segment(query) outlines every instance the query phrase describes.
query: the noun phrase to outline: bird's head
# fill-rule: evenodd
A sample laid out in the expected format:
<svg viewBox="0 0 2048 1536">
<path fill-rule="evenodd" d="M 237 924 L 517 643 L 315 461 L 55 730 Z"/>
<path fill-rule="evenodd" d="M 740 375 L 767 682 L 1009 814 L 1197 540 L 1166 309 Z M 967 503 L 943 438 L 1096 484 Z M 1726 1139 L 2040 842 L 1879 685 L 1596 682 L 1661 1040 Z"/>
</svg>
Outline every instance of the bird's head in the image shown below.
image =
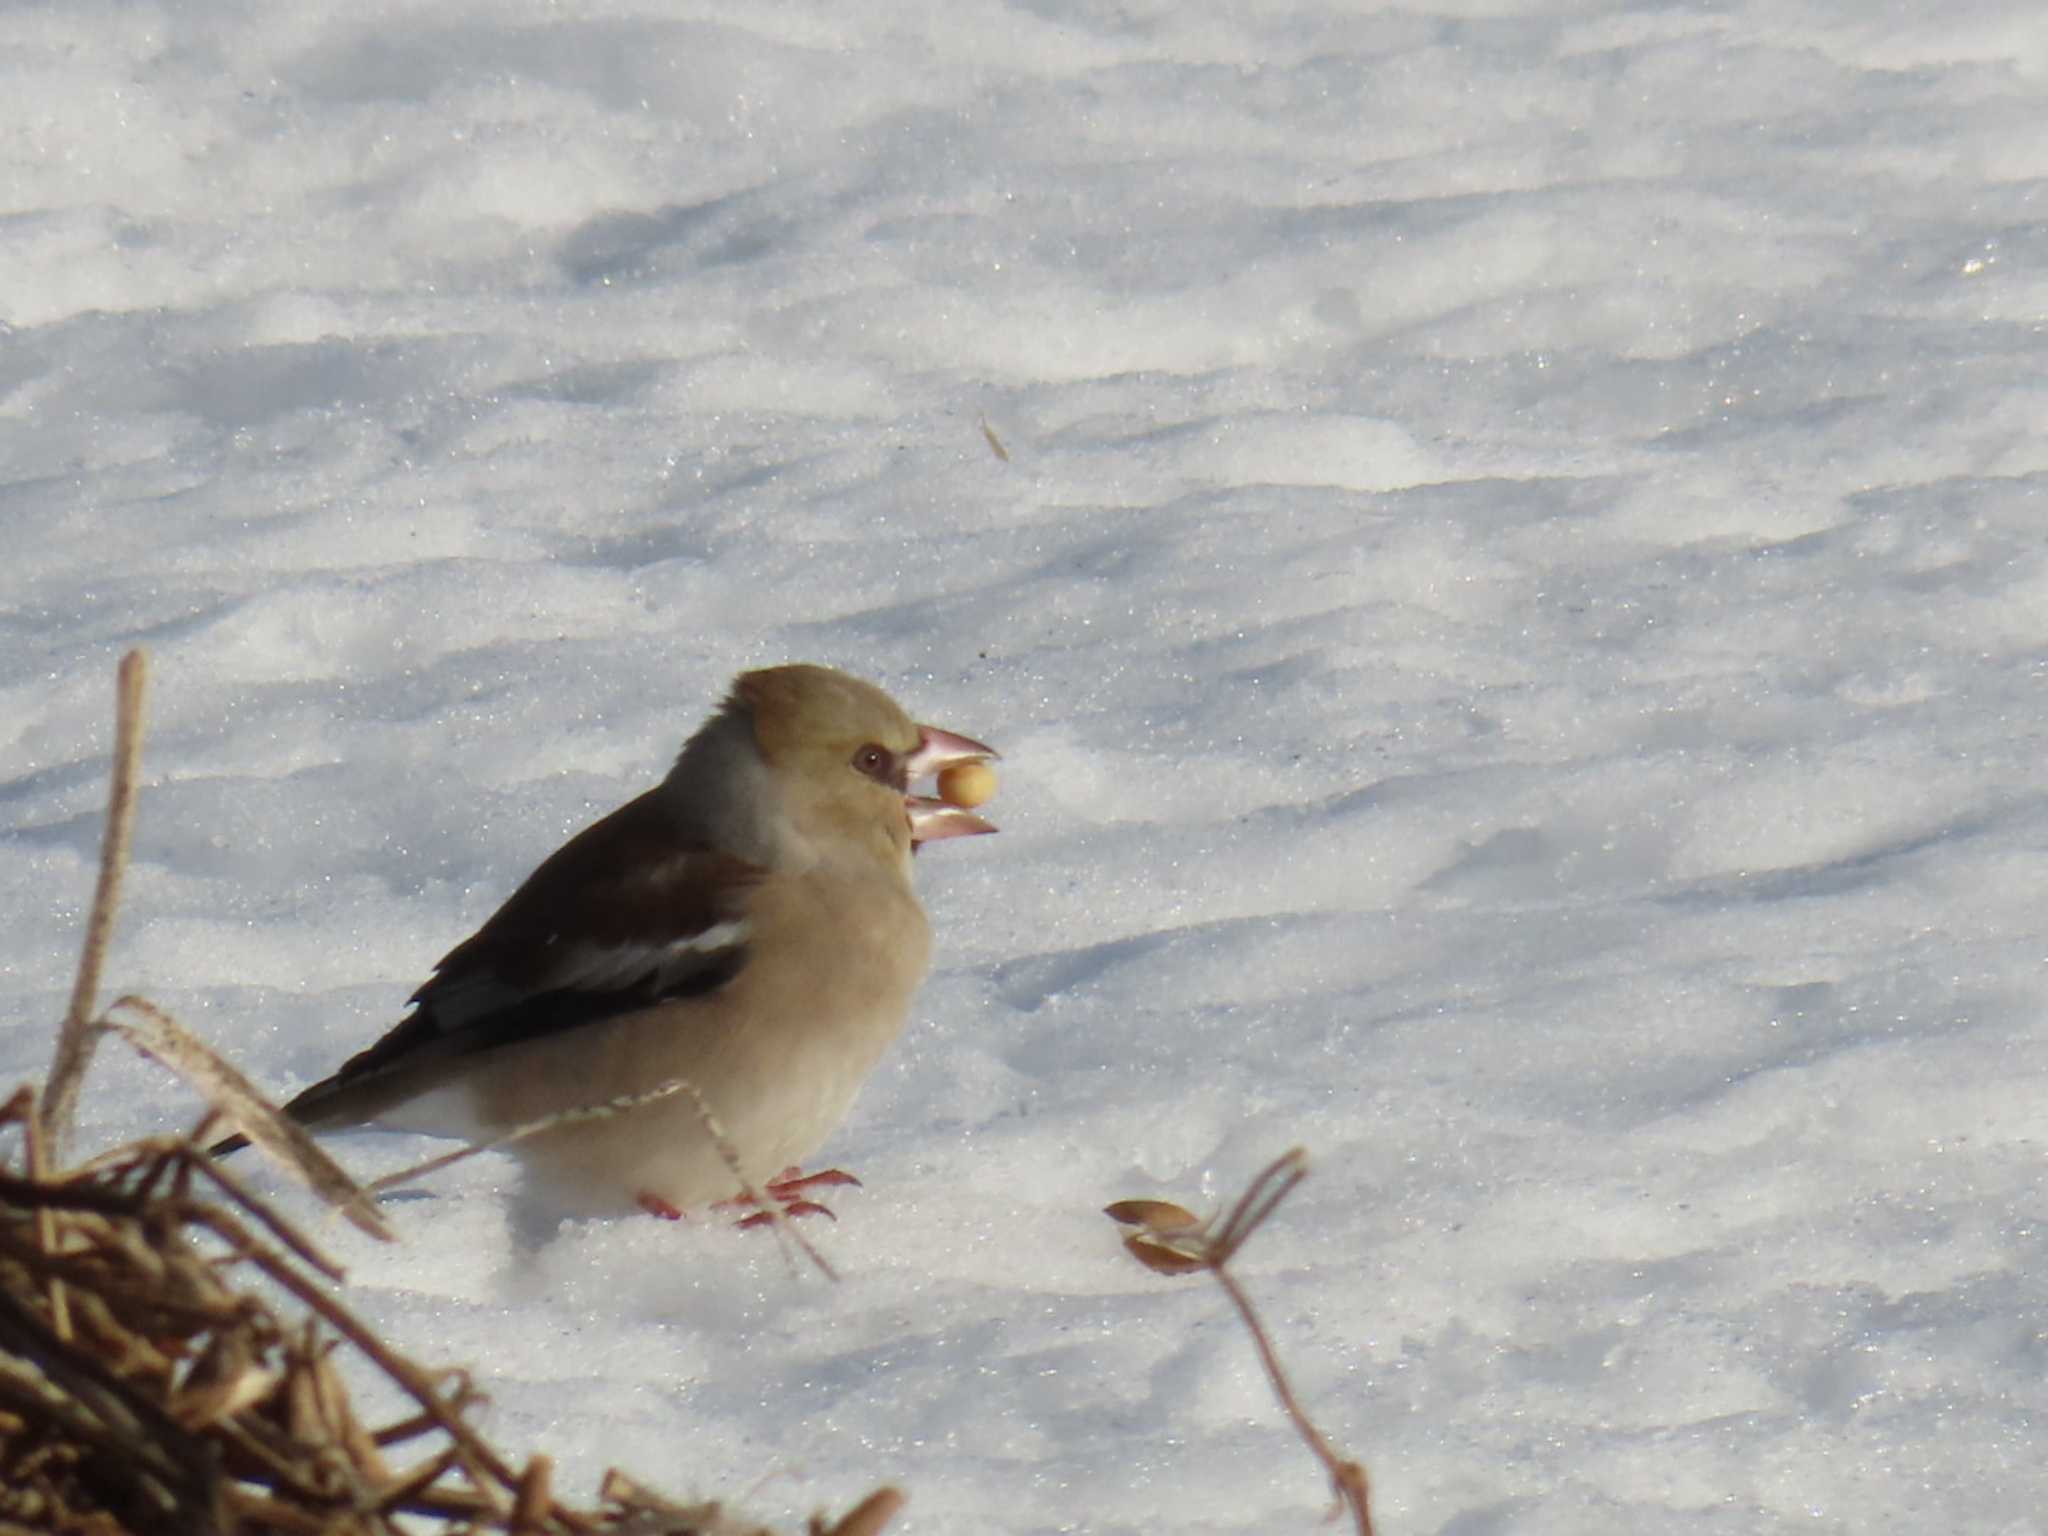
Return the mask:
<svg viewBox="0 0 2048 1536">
<path fill-rule="evenodd" d="M 727 708 L 743 715 L 796 834 L 807 842 L 850 836 L 867 845 L 884 838 L 900 858 L 927 841 L 996 831 L 993 825 L 964 808 L 912 792 L 912 785 L 953 765 L 995 758 L 993 749 L 964 736 L 915 722 L 890 696 L 871 684 L 825 666 L 794 664 L 744 673 L 735 681 Z"/>
</svg>

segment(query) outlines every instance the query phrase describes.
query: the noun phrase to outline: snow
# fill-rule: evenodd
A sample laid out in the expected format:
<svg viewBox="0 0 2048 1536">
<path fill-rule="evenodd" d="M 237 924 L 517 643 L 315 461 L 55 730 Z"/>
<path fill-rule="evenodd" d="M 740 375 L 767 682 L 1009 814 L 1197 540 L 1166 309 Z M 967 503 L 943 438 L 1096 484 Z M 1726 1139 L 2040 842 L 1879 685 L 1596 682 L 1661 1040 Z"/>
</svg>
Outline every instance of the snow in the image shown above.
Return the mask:
<svg viewBox="0 0 2048 1536">
<path fill-rule="evenodd" d="M 155 672 L 137 858 L 109 984 L 147 993 L 282 1093 L 304 1085 L 388 1026 L 425 970 L 569 832 L 648 785 L 735 670 L 790 658 L 844 665 L 1006 753 L 999 838 L 935 847 L 919 864 L 941 947 L 912 1024 L 828 1152 L 867 1181 L 816 1236 L 844 1280 L 791 1270 L 761 1235 L 639 1221 L 525 1230 L 510 1164 L 478 1158 L 393 1204 L 397 1249 L 324 1225 L 362 1311 L 422 1355 L 476 1365 L 508 1448 L 551 1451 L 579 1497 L 607 1464 L 789 1524 L 894 1479 L 912 1496 L 894 1531 L 1265 1532 L 1316 1528 L 1327 1494 L 1213 1286 L 1141 1271 L 1098 1207 L 1137 1194 L 1214 1207 L 1287 1145 L 1308 1146 L 1316 1172 L 1239 1262 L 1312 1411 L 1371 1471 L 1385 1532 L 2048 1532 L 2048 1033 L 2044 1033 L 2048 617 L 2048 35 L 2024 0 L 1917 9 L 1844 0 L 1437 0 L 1427 7 L 1079 0 L 733 6 L 639 0 L 163 6 L 78 2 L 0 10 L 0 842 L 0 1084 L 41 1073 L 67 990 L 102 820 L 114 658 L 143 644 Z M 196 1103 L 149 1064 L 108 1053 L 85 1107 L 88 1146 L 190 1123 Z M 334 1143 L 367 1176 L 404 1166 L 434 1144 L 368 1133 Z"/>
</svg>

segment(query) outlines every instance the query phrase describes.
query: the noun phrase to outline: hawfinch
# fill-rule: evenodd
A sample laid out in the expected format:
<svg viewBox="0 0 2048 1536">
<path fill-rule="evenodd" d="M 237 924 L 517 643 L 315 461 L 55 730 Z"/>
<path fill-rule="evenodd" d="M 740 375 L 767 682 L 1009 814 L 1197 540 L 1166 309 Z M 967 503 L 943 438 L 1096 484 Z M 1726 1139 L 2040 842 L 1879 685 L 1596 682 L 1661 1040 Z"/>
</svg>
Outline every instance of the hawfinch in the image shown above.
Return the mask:
<svg viewBox="0 0 2048 1536">
<path fill-rule="evenodd" d="M 879 688 L 825 666 L 791 665 L 743 673 L 659 785 L 582 831 L 545 861 L 474 935 L 448 953 L 412 998 L 413 1011 L 375 1044 L 288 1103 L 286 1113 L 314 1131 L 369 1123 L 480 1142 L 547 1116 L 637 1095 L 683 1078 L 701 1095 L 748 1178 L 784 1199 L 806 1187 L 794 1171 L 840 1124 L 859 1086 L 900 1030 L 929 960 L 930 928 L 911 881 L 912 855 L 920 843 L 995 829 L 963 807 L 908 793 L 917 779 L 996 755 L 978 742 L 915 722 Z M 532 1193 L 554 1211 L 595 1214 L 639 1208 L 667 1216 L 742 1193 L 690 1094 L 678 1092 L 600 1117 L 575 1117 L 513 1144 Z"/>
</svg>

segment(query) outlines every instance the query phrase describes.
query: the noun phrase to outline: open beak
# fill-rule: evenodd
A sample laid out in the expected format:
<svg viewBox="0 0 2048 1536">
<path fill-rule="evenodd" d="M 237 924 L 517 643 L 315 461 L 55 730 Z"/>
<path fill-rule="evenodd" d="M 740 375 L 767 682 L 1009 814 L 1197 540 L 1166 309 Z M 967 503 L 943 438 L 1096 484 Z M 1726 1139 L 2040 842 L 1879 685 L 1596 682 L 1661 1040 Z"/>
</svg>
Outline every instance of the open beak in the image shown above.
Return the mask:
<svg viewBox="0 0 2048 1536">
<path fill-rule="evenodd" d="M 910 821 L 913 848 L 923 843 L 953 837 L 993 833 L 997 827 L 971 811 L 931 796 L 906 795 L 905 802 Z M 993 760 L 1000 756 L 994 749 L 965 736 L 922 724 L 920 746 L 905 760 L 908 780 L 911 784 L 961 763 Z"/>
</svg>

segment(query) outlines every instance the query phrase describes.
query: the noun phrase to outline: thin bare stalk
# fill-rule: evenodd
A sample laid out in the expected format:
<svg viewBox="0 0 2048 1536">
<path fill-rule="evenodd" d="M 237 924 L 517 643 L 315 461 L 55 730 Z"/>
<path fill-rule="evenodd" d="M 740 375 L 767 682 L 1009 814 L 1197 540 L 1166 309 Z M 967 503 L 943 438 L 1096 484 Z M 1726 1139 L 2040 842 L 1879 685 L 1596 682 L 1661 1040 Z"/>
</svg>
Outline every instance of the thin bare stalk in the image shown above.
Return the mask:
<svg viewBox="0 0 2048 1536">
<path fill-rule="evenodd" d="M 48 1179 L 49 1173 L 40 1117 L 37 1113 L 33 1088 L 19 1087 L 4 1108 L 5 1117 L 22 1125 L 28 1181 L 32 1186 Z M 66 1287 L 61 1280 L 52 1275 L 48 1281 L 47 1295 L 53 1332 L 62 1343 L 69 1344 L 74 1340 Z M 38 1205 L 35 1216 L 36 1241 L 43 1255 L 48 1256 L 56 1253 L 57 1227 L 55 1213 L 46 1207 Z"/>
<path fill-rule="evenodd" d="M 1295 1147 L 1267 1166 L 1256 1176 L 1211 1241 L 1215 1264 L 1227 1263 L 1250 1237 L 1307 1176 L 1306 1151 Z"/>
<path fill-rule="evenodd" d="M 1250 1299 L 1224 1265 L 1218 1264 L 1211 1272 L 1237 1310 L 1253 1340 L 1275 1394 L 1301 1438 L 1329 1474 L 1340 1505 L 1353 1514 L 1357 1536 L 1374 1536 L 1369 1512 L 1367 1475 L 1362 1464 L 1342 1457 L 1305 1410 Z"/>
<path fill-rule="evenodd" d="M 300 1177 L 319 1197 L 361 1230 L 383 1241 L 395 1241 L 392 1231 L 375 1208 L 368 1194 L 295 1122 L 270 1106 L 242 1072 L 163 1010 L 137 996 L 124 996 L 111 1006 L 100 1027 L 117 1032 L 144 1053 L 180 1075 L 219 1109 L 234 1119 L 248 1138 Z"/>
<path fill-rule="evenodd" d="M 1307 1413 L 1250 1298 L 1228 1269 L 1229 1262 L 1307 1175 L 1306 1152 L 1296 1147 L 1262 1169 L 1222 1222 L 1196 1218 L 1183 1207 L 1154 1199 L 1121 1201 L 1105 1211 L 1125 1228 L 1125 1249 L 1154 1273 L 1173 1276 L 1204 1270 L 1213 1276 L 1246 1326 L 1279 1403 L 1299 1435 L 1330 1476 L 1340 1508 L 1351 1512 L 1357 1536 L 1373 1536 L 1367 1475 L 1363 1464 L 1341 1456 Z"/>
<path fill-rule="evenodd" d="M 62 1163 L 75 1119 L 78 1093 L 97 1038 L 91 1025 L 105 954 L 111 938 L 132 839 L 143 726 L 147 673 L 146 653 L 139 649 L 128 652 L 119 663 L 114 758 L 98 879 L 67 1014 L 62 1025 L 42 1104 L 47 1144 L 55 1160 Z"/>
</svg>

